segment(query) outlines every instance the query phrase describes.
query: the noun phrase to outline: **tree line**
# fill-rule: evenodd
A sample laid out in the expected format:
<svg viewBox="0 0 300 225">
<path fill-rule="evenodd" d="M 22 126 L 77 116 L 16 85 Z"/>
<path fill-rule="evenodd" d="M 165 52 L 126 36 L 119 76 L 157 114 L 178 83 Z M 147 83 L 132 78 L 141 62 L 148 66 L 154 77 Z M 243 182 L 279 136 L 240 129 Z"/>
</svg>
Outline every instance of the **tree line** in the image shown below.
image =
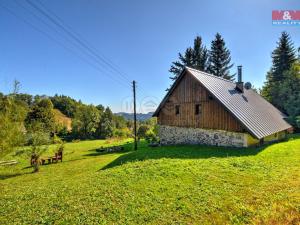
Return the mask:
<svg viewBox="0 0 300 225">
<path fill-rule="evenodd" d="M 114 115 L 110 108 L 99 105 L 85 104 L 70 97 L 65 95 L 45 96 L 38 95 L 34 96 L 18 92 L 19 86 L 19 82 L 15 81 L 14 90 L 11 94 L 5 95 L 0 92 L 0 157 L 12 151 L 15 146 L 23 146 L 21 145 L 35 146 L 43 144 L 58 143 L 62 143 L 62 141 L 69 141 L 78 139 L 82 140 L 89 139 L 103 139 L 115 137 L 120 137 L 124 138 L 133 136 L 133 121 L 127 120 L 122 116 Z M 157 122 L 153 119 L 148 121 L 138 123 L 138 133 L 140 138 L 148 137 L 155 136 L 153 132 L 153 128 Z M 55 108 L 72 120 L 70 129 L 55 118 Z"/>
</svg>

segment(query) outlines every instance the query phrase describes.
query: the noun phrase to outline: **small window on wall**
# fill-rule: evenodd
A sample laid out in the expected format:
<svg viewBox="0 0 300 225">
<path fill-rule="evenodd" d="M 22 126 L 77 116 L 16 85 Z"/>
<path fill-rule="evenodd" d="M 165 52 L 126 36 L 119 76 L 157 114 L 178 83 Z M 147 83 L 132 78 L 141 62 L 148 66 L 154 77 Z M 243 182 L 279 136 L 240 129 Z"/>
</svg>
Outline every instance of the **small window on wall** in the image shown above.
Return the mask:
<svg viewBox="0 0 300 225">
<path fill-rule="evenodd" d="M 195 107 L 195 115 L 200 115 L 201 113 L 201 104 L 196 104 Z"/>
<path fill-rule="evenodd" d="M 180 107 L 181 106 L 177 105 L 175 107 L 175 114 L 178 115 L 179 115 L 180 111 Z"/>
</svg>

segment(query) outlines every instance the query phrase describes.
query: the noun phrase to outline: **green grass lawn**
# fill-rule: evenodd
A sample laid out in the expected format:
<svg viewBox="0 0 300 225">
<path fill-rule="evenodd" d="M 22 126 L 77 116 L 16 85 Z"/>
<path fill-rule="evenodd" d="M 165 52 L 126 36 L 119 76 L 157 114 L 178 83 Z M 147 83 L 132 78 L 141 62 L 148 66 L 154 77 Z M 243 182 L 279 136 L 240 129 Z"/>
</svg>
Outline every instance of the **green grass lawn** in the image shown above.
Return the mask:
<svg viewBox="0 0 300 225">
<path fill-rule="evenodd" d="M 87 141 L 66 144 L 64 162 L 42 166 L 40 172 L 35 174 L 31 173 L 32 168 L 28 167 L 29 161 L 22 156 L 11 157 L 21 162 L 16 166 L 0 167 L 0 224 L 300 224 L 300 136 L 295 136 L 288 141 L 260 148 L 243 149 L 197 146 L 184 146 L 148 148 L 145 143 L 141 143 L 138 151 L 131 151 L 132 145 L 125 143 L 129 140 L 119 141 Z M 95 152 L 96 148 L 113 144 L 125 144 L 127 152 L 105 154 Z"/>
</svg>

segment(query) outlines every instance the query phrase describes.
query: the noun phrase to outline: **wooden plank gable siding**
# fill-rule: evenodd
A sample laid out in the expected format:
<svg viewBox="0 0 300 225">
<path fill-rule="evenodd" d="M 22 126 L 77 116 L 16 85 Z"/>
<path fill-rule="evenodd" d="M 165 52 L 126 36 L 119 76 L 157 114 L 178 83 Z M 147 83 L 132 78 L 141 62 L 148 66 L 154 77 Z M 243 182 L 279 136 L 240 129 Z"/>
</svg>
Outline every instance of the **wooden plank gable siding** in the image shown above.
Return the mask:
<svg viewBox="0 0 300 225">
<path fill-rule="evenodd" d="M 158 116 L 158 123 L 161 125 L 165 125 L 183 127 L 188 127 L 210 129 L 225 130 L 230 131 L 241 132 L 245 131 L 238 121 L 215 99 L 213 99 L 208 92 L 193 76 L 189 74 L 185 74 L 177 86 L 171 94 L 167 100 L 165 104 L 161 109 Z M 200 104 L 200 113 L 196 116 L 195 109 L 197 104 Z M 178 104 L 180 113 L 177 116 L 175 109 Z"/>
</svg>

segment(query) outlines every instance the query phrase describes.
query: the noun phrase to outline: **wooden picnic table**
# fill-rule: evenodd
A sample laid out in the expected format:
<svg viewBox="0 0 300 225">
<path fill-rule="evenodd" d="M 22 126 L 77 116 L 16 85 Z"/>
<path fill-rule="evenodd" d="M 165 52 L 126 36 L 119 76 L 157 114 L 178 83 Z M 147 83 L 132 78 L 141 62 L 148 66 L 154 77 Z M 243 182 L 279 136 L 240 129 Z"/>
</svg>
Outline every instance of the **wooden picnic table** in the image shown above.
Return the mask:
<svg viewBox="0 0 300 225">
<path fill-rule="evenodd" d="M 41 164 L 44 165 L 47 160 L 49 165 L 52 161 L 52 157 L 48 157 L 46 158 L 42 158 L 41 160 Z"/>
</svg>

